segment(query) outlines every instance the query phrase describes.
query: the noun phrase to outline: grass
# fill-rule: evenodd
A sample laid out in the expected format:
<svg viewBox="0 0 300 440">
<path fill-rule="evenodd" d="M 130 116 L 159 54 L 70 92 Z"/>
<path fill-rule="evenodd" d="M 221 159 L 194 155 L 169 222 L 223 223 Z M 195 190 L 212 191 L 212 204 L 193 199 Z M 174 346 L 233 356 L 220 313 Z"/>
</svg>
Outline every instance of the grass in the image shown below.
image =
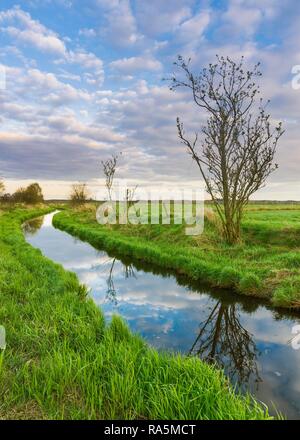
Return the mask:
<svg viewBox="0 0 300 440">
<path fill-rule="evenodd" d="M 162 268 L 186 275 L 192 280 L 209 283 L 213 287 L 230 288 L 241 294 L 254 296 L 266 299 L 274 306 L 287 308 L 300 309 L 300 205 L 270 205 L 249 205 L 242 224 L 243 240 L 240 244 L 233 246 L 227 245 L 222 239 L 217 219 L 211 208 L 206 209 L 204 234 L 194 237 L 185 235 L 184 225 L 118 225 L 102 226 L 97 223 L 95 215 L 95 206 L 91 204 L 84 208 L 63 211 L 54 217 L 55 226 L 81 238 L 100 248 L 136 259 L 158 265 Z"/>
<path fill-rule="evenodd" d="M 79 284 L 75 274 L 66 271 L 26 243 L 21 230 L 21 222 L 48 212 L 51 208 L 28 209 L 19 209 L 0 213 L 0 325 L 5 326 L 7 335 L 7 349 L 0 354 L 0 419 L 269 419 L 267 409 L 248 395 L 243 396 L 235 391 L 222 372 L 196 359 L 158 353 L 149 347 L 138 337 L 132 334 L 120 318 L 114 317 L 108 326 L 105 321 L 102 313 L 92 301 L 86 298 L 84 287 Z M 71 213 L 66 213 L 60 220 L 70 220 Z"/>
</svg>

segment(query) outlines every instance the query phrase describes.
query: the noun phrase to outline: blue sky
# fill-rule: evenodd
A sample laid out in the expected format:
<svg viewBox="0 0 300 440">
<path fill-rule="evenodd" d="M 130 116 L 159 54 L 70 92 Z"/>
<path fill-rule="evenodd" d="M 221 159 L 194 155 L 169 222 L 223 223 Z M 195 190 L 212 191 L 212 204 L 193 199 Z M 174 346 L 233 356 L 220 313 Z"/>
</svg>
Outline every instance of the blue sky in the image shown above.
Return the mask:
<svg viewBox="0 0 300 440">
<path fill-rule="evenodd" d="M 261 84 L 265 97 L 271 99 L 270 111 L 274 121 L 282 120 L 287 131 L 279 146 L 277 158 L 280 168 L 272 177 L 267 187 L 257 194 L 258 198 L 281 199 L 300 199 L 299 165 L 300 161 L 299 126 L 300 91 L 292 89 L 292 67 L 300 64 L 299 28 L 300 24 L 300 2 L 295 0 L 154 0 L 34 0 L 22 1 L 0 0 L 0 74 L 7 77 L 5 87 L 0 88 L 0 175 L 4 176 L 9 191 L 32 180 L 40 180 L 47 197 L 65 197 L 73 181 L 88 181 L 93 190 L 101 180 L 100 161 L 115 152 L 123 152 L 118 176 L 141 185 L 187 185 L 200 179 L 197 169 L 178 141 L 176 130 L 176 117 L 180 115 L 191 132 L 198 130 L 205 117 L 193 106 L 188 93 L 171 93 L 162 78 L 173 72 L 173 63 L 178 53 L 192 58 L 193 68 L 197 70 L 214 60 L 215 54 L 225 54 L 237 60 L 243 54 L 249 66 L 261 60 L 263 76 Z"/>
</svg>

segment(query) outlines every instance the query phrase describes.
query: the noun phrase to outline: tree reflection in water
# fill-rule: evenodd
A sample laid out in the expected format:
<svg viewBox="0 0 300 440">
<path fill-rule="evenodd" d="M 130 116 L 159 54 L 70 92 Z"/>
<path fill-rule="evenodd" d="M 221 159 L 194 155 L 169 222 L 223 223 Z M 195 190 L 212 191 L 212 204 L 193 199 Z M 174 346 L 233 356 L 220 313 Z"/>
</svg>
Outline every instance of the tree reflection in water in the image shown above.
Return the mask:
<svg viewBox="0 0 300 440">
<path fill-rule="evenodd" d="M 261 381 L 256 360 L 259 354 L 251 335 L 241 324 L 238 311 L 238 305 L 234 304 L 224 304 L 220 301 L 218 301 L 205 321 L 200 324 L 200 331 L 192 347 L 189 352 L 190 355 L 197 355 L 203 360 L 210 363 L 215 364 L 225 370 L 227 376 L 235 383 L 240 386 L 247 386 L 253 379 L 257 384 Z"/>
<path fill-rule="evenodd" d="M 35 235 L 39 230 L 42 226 L 44 221 L 44 217 L 40 217 L 33 219 L 24 223 L 23 225 L 23 229 L 25 233 L 31 235 Z"/>
<path fill-rule="evenodd" d="M 119 305 L 118 304 L 117 293 L 114 283 L 114 279 L 113 275 L 116 259 L 117 258 L 114 258 L 111 265 L 106 283 L 107 283 L 106 299 L 110 302 L 115 306 Z M 131 264 L 127 264 L 123 263 L 124 273 L 124 277 L 127 279 L 132 277 L 136 279 L 136 275 L 134 270 L 134 266 Z"/>
<path fill-rule="evenodd" d="M 134 270 L 134 266 L 131 264 L 123 264 L 124 271 L 124 275 L 126 279 L 130 278 L 134 278 L 137 279 L 137 277 Z"/>
<path fill-rule="evenodd" d="M 107 283 L 106 300 L 107 300 L 116 306 L 118 304 L 117 297 L 116 288 L 115 290 L 113 275 L 114 266 L 116 261 L 115 257 L 112 262 L 112 264 L 110 268 L 109 275 L 106 282 Z"/>
</svg>

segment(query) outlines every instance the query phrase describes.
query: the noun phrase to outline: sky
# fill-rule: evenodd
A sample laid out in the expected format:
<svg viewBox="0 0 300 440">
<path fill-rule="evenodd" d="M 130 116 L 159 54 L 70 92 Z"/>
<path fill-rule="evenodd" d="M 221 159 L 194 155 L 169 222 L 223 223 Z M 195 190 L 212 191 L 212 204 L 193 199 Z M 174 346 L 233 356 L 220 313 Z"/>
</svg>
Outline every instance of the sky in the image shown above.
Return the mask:
<svg viewBox="0 0 300 440">
<path fill-rule="evenodd" d="M 104 181 L 100 161 L 122 151 L 117 177 L 143 187 L 188 187 L 200 181 L 199 171 L 177 138 L 176 117 L 180 116 L 185 123 L 187 131 L 193 133 L 201 129 L 205 116 L 193 103 L 187 91 L 171 92 L 163 78 L 169 77 L 175 69 L 173 64 L 178 54 L 190 59 L 195 72 L 215 60 L 216 54 L 229 56 L 236 61 L 244 54 L 247 66 L 251 66 L 260 60 L 263 76 L 260 81 L 264 97 L 271 100 L 269 108 L 273 122 L 282 121 L 286 132 L 280 141 L 276 158 L 279 168 L 270 178 L 268 184 L 253 197 L 257 199 L 300 200 L 300 127 L 299 123 L 300 91 L 296 74 L 300 63 L 300 2 L 295 0 L 119 0 L 33 0 L 22 1 L 0 0 L 0 175 L 5 179 L 7 191 L 13 192 L 18 186 L 39 181 L 47 198 L 66 198 L 72 182 L 88 182 L 93 196 Z"/>
</svg>

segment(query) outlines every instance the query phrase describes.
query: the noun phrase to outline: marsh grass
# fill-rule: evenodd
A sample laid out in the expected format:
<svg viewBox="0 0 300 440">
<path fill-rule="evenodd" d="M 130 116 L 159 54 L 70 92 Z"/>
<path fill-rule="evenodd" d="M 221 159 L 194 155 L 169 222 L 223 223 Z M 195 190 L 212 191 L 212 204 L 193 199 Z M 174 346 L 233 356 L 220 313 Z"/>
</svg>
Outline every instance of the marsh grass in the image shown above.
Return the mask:
<svg viewBox="0 0 300 440">
<path fill-rule="evenodd" d="M 20 209 L 0 215 L 0 323 L 6 327 L 7 349 L 0 356 L 0 419 L 202 419 L 269 419 L 267 409 L 247 395 L 243 396 L 236 392 L 221 372 L 197 359 L 158 353 L 149 347 L 138 337 L 132 334 L 120 318 L 114 316 L 110 324 L 106 323 L 102 313 L 92 301 L 86 298 L 86 289 L 79 284 L 75 274 L 66 271 L 26 243 L 20 228 L 22 221 L 48 212 L 50 208 L 28 210 Z M 68 219 L 69 228 L 76 233 L 76 223 L 70 223 L 70 212 L 67 217 L 59 216 L 60 221 Z"/>
</svg>

